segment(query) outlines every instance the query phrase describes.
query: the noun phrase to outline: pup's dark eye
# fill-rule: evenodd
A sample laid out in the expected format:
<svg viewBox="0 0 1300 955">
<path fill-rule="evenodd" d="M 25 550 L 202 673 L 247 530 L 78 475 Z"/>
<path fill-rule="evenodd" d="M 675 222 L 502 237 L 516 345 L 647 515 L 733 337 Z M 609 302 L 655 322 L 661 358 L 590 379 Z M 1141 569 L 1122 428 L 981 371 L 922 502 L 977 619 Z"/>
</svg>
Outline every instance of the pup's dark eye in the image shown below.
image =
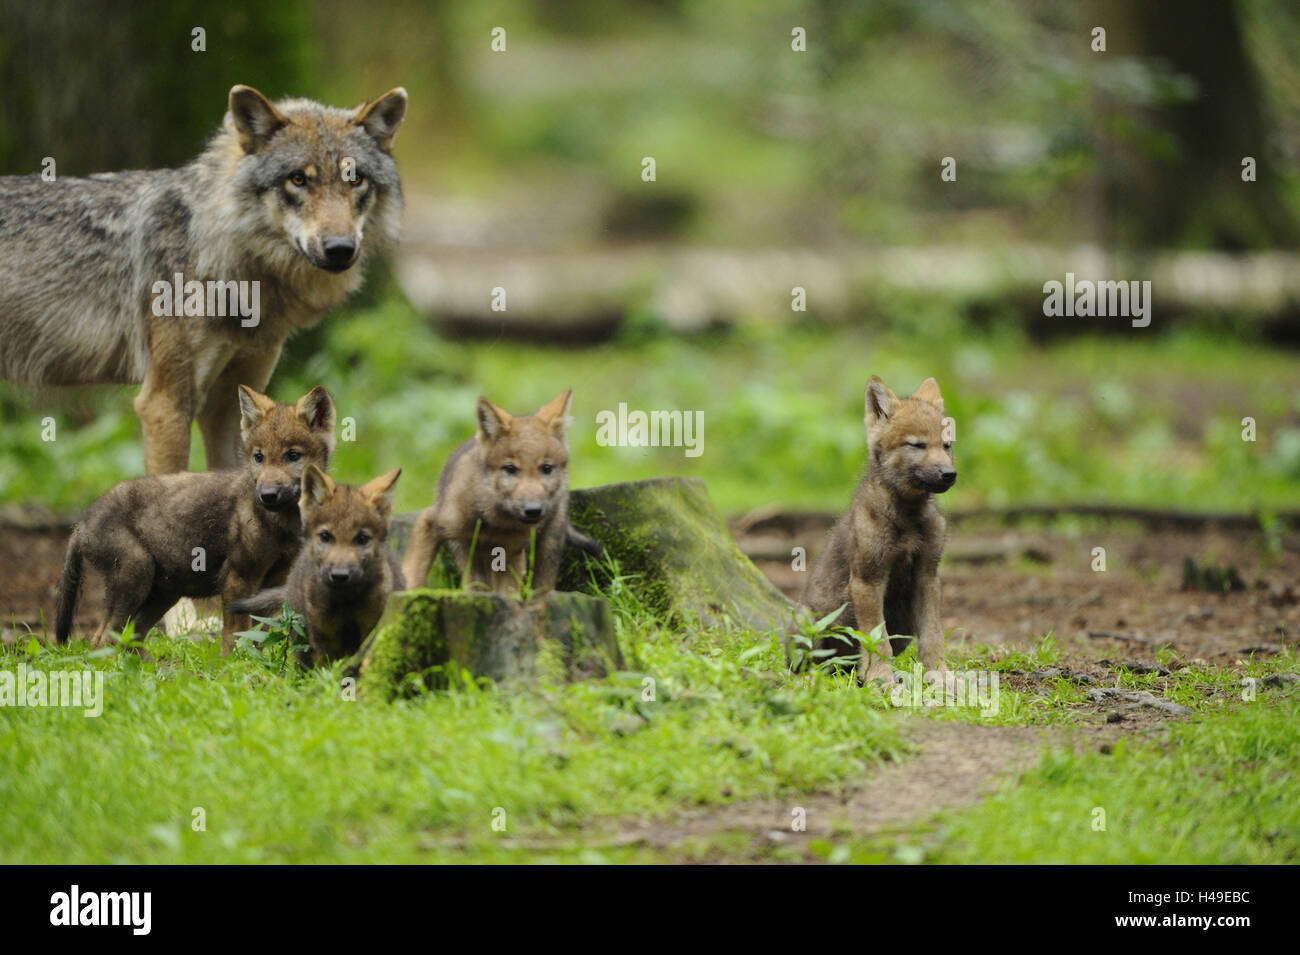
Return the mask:
<svg viewBox="0 0 1300 955">
<path fill-rule="evenodd" d="M 301 459 L 302 453 L 296 449 L 292 449 L 288 451 L 284 455 L 286 461 L 295 462 Z"/>
<path fill-rule="evenodd" d="M 543 475 L 548 475 L 552 474 L 554 470 L 554 466 L 549 463 L 541 465 L 540 470 Z"/>
<path fill-rule="evenodd" d="M 289 174 L 288 180 L 293 186 L 301 188 L 307 185 L 307 178 L 305 174 L 302 170 L 296 170 Z"/>
<path fill-rule="evenodd" d="M 319 540 L 323 543 L 328 543 L 332 542 L 334 538 L 330 531 L 326 530 L 321 530 L 317 535 Z"/>
<path fill-rule="evenodd" d="M 264 459 L 263 451 L 258 450 L 253 453 L 253 458 L 256 463 L 263 463 Z"/>
<path fill-rule="evenodd" d="M 925 442 L 908 441 L 907 444 L 910 447 L 918 449 L 925 449 L 927 446 Z"/>
<path fill-rule="evenodd" d="M 502 466 L 502 471 L 509 475 L 516 475 L 520 469 L 514 464 L 507 464 Z"/>
<path fill-rule="evenodd" d="M 363 546 L 367 544 L 372 540 L 369 534 L 363 531 L 358 533 L 354 538 L 354 542 L 356 545 Z"/>
<path fill-rule="evenodd" d="M 953 443 L 950 441 L 946 442 L 945 441 L 943 446 L 945 450 L 949 451 L 952 449 Z"/>
</svg>

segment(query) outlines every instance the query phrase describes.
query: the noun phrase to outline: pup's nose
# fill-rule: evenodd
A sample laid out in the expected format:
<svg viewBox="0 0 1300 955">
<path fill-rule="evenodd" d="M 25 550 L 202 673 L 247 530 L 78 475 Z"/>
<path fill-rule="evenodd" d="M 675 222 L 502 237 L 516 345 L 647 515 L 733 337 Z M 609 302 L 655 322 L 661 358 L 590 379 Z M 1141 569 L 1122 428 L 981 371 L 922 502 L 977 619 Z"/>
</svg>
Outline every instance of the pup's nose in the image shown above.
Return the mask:
<svg viewBox="0 0 1300 955">
<path fill-rule="evenodd" d="M 323 240 L 323 249 L 328 265 L 338 267 L 350 264 L 356 252 L 356 243 L 349 237 L 330 237 Z"/>
<path fill-rule="evenodd" d="M 523 511 L 524 520 L 531 522 L 539 520 L 542 517 L 544 509 L 541 504 L 535 503 L 529 503 L 524 506 Z"/>
<path fill-rule="evenodd" d="M 338 584 L 344 584 L 350 581 L 352 577 L 351 569 L 336 567 L 329 570 L 329 579 L 331 583 Z"/>
<path fill-rule="evenodd" d="M 955 469 L 948 468 L 943 470 L 941 474 L 941 478 L 945 484 L 950 487 L 955 483 L 957 475 Z"/>
<path fill-rule="evenodd" d="M 280 493 L 278 488 L 261 488 L 259 491 L 259 498 L 262 504 L 267 507 L 274 507 L 279 501 Z"/>
</svg>

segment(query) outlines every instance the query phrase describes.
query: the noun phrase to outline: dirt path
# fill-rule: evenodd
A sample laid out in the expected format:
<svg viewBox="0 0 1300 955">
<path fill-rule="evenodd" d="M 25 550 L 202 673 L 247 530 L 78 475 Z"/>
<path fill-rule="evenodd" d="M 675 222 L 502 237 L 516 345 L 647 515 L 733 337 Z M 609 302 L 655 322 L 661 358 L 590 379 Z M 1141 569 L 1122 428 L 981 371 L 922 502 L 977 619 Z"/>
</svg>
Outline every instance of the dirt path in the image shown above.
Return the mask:
<svg viewBox="0 0 1300 955">
<path fill-rule="evenodd" d="M 685 810 L 667 818 L 601 820 L 582 830 L 581 845 L 598 850 L 644 848 L 672 861 L 701 863 L 816 862 L 825 860 L 816 847 L 835 836 L 882 836 L 911 830 L 940 813 L 970 807 L 1000 785 L 1033 766 L 1046 745 L 1100 748 L 1123 734 L 1145 733 L 1163 721 L 1154 715 L 1123 727 L 1106 724 L 1068 727 L 985 726 L 915 717 L 907 718 L 902 733 L 912 751 L 902 760 L 887 762 L 864 777 L 834 790 L 780 798 L 748 800 L 718 807 Z M 509 840 L 502 844 L 522 850 L 541 851 L 558 848 L 555 842 Z"/>
<path fill-rule="evenodd" d="M 942 811 L 973 805 L 1003 779 L 1012 777 L 1032 765 L 1043 743 L 1060 734 L 1033 727 L 978 726 L 917 718 L 910 720 L 903 734 L 915 751 L 907 759 L 887 763 L 861 781 L 838 792 L 813 793 L 803 796 L 743 802 L 717 808 L 685 812 L 673 819 L 628 822 L 605 840 L 607 845 L 641 845 L 675 853 L 690 850 L 692 843 L 703 845 L 727 841 L 727 850 L 715 858 L 707 851 L 694 861 L 757 861 L 771 857 L 776 849 L 792 849 L 801 856 L 808 855 L 808 842 L 848 831 L 859 837 L 916 824 Z M 797 811 L 802 810 L 803 831 L 794 828 Z M 741 838 L 725 839 L 728 832 Z"/>
</svg>

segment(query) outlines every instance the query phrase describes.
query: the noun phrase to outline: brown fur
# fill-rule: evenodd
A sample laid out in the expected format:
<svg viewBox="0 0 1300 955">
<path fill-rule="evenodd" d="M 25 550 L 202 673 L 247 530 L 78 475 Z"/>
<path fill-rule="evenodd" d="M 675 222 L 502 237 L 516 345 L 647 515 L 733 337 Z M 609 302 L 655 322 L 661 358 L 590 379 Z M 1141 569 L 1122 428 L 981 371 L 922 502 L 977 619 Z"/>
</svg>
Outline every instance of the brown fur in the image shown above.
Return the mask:
<svg viewBox="0 0 1300 955">
<path fill-rule="evenodd" d="M 454 451 L 440 476 L 435 503 L 418 516 L 402 568 L 409 587 L 424 586 L 439 546 L 446 541 L 468 582 L 500 593 L 515 592 L 527 577 L 530 536 L 536 534 L 533 592 L 539 594 L 554 589 L 566 540 L 582 538 L 569 528 L 567 413 L 571 396 L 570 388 L 532 415 L 515 417 L 481 397 L 477 406 L 478 432 Z M 479 528 L 473 555 L 473 567 L 466 568 L 476 524 Z M 493 569 L 494 557 L 500 567 L 498 548 L 504 548 L 505 569 Z"/>
<path fill-rule="evenodd" d="M 353 655 L 376 624 L 392 591 L 404 589 L 402 573 L 395 554 L 386 544 L 394 486 L 401 472 L 399 468 L 358 487 L 337 485 L 315 466 L 305 469 L 299 502 L 304 544 L 292 566 L 286 586 L 266 590 L 233 606 L 239 613 L 273 614 L 285 603 L 305 617 L 307 636 L 314 664 Z"/>
<path fill-rule="evenodd" d="M 239 470 L 159 475 L 124 482 L 114 487 L 91 506 L 71 537 L 60 583 L 56 636 L 61 641 L 68 639 L 85 561 L 105 577 L 107 616 L 92 641 L 101 646 L 109 629 L 119 631 L 131 618 L 141 639 L 179 598 L 221 596 L 223 603 L 223 653 L 233 648 L 235 630 L 247 628 L 247 618 L 231 612 L 230 605 L 286 573 L 298 549 L 300 524 L 297 500 L 301 475 L 307 465 L 327 466 L 334 444 L 335 409 L 327 391 L 319 386 L 292 405 L 281 405 L 241 384 L 238 392 L 245 467 Z M 202 570 L 196 568 L 195 548 L 203 548 Z"/>
<path fill-rule="evenodd" d="M 802 601 L 820 616 L 848 604 L 834 624 L 869 633 L 883 621 L 885 634 L 916 636 L 920 661 L 928 670 L 940 667 L 942 660 L 938 566 L 945 541 L 945 521 L 932 496 L 950 488 L 957 478 L 950 444 L 943 440 L 943 403 L 936 380 L 929 377 L 911 397 L 900 399 L 875 375 L 867 387 L 865 422 L 869 457 L 868 472 L 858 488 L 849 513 L 836 524 L 810 578 Z M 893 678 L 888 658 L 868 664 L 865 654 L 860 669 L 863 679 Z M 856 653 L 841 640 L 832 637 L 821 641 L 821 647 Z M 893 656 L 887 639 L 880 648 L 883 657 Z"/>
</svg>

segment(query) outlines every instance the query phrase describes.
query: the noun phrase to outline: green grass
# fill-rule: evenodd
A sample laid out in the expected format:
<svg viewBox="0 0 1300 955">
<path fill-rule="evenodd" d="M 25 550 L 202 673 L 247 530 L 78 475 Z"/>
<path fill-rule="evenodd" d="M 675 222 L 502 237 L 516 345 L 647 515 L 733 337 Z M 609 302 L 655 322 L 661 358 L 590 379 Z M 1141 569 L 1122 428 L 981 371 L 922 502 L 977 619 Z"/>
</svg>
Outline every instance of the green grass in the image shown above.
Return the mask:
<svg viewBox="0 0 1300 955">
<path fill-rule="evenodd" d="M 336 669 L 288 674 L 242 650 L 222 661 L 214 643 L 154 638 L 147 645 L 155 660 L 143 663 L 135 654 L 93 655 L 82 645 L 47 650 L 35 644 L 0 656 L 0 669 L 15 671 L 19 662 L 47 670 L 92 667 L 106 673 L 104 714 L 96 719 L 58 708 L 0 707 L 0 862 L 158 862 L 489 861 L 510 855 L 505 840 L 534 839 L 617 815 L 663 814 L 683 805 L 713 804 L 790 789 L 824 788 L 902 749 L 880 697 L 820 673 L 795 677 L 765 669 L 780 653 L 770 638 L 723 631 L 686 638 L 643 627 L 637 637 L 625 626 L 624 645 L 639 670 L 596 682 L 504 692 L 472 684 L 401 703 L 345 701 Z M 206 814 L 206 832 L 191 829 L 196 807 Z M 643 701 L 644 677 L 655 678 L 654 701 Z M 496 809 L 505 810 L 505 833 L 491 829 Z M 585 860 L 577 848 L 562 857 Z"/>
<path fill-rule="evenodd" d="M 1300 692 L 1262 690 L 1258 702 L 1191 722 L 1168 726 L 1158 739 L 1144 743 L 1120 739 L 1108 752 L 1056 750 L 1014 787 L 1007 787 L 975 809 L 952 818 L 938 830 L 938 843 L 925 851 L 925 861 L 946 863 L 1221 864 L 1295 863 L 1300 860 L 1300 804 L 1294 798 L 1295 777 L 1300 768 Z M 1105 831 L 1093 829 L 1094 810 L 1105 810 Z"/>
</svg>

